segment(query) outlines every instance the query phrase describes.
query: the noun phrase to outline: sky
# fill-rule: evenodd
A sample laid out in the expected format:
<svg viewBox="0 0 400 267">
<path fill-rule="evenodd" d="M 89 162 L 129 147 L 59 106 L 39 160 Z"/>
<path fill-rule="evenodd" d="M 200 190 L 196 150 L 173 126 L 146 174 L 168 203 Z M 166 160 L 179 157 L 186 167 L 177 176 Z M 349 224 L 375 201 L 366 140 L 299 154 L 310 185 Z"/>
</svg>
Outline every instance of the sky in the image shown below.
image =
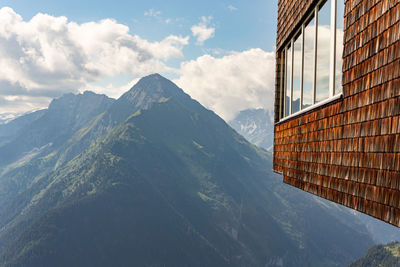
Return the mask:
<svg viewBox="0 0 400 267">
<path fill-rule="evenodd" d="M 47 107 L 51 100 L 65 93 L 78 93 L 89 90 L 116 98 L 129 89 L 142 77 L 154 73 L 159 73 L 174 82 L 193 98 L 225 119 L 230 121 L 241 109 L 256 108 L 273 109 L 273 104 L 277 0 L 225 0 L 183 1 L 179 0 L 115 1 L 74 0 L 64 1 L 38 0 L 34 1 L 10 0 L 0 1 L 0 119 L 9 118 L 22 113 Z"/>
</svg>

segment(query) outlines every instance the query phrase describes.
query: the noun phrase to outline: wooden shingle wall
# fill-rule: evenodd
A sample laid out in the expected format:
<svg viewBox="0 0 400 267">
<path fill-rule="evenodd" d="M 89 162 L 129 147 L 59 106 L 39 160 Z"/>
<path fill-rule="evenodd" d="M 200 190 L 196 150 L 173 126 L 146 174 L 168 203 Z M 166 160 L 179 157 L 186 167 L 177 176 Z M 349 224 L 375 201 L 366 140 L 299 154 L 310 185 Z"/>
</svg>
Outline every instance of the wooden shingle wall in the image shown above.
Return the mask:
<svg viewBox="0 0 400 267">
<path fill-rule="evenodd" d="M 400 0 L 345 0 L 343 71 L 343 98 L 295 118 L 276 124 L 275 129 L 274 156 L 274 170 L 283 174 L 285 182 L 306 191 L 370 215 L 400 227 Z M 280 17 L 282 25 L 278 23 L 278 31 L 277 48 L 284 38 L 278 34 L 290 35 L 285 28 L 284 20 Z M 281 1 L 279 8 L 288 5 L 296 6 L 295 2 L 307 3 L 311 1 Z M 287 22 L 301 19 L 286 17 Z M 288 14 L 296 14 L 297 12 L 284 11 Z M 277 78 L 277 88 L 279 83 Z"/>
</svg>

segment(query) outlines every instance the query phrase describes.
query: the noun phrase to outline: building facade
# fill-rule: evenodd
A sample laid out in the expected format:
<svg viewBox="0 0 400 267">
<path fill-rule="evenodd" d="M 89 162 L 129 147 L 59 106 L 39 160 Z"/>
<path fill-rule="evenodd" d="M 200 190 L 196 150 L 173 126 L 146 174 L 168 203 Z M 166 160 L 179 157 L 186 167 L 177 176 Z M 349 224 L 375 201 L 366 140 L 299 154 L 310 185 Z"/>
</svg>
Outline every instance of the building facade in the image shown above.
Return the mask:
<svg viewBox="0 0 400 267">
<path fill-rule="evenodd" d="M 276 69 L 274 152 L 274 170 L 283 175 L 284 182 L 311 193 L 362 212 L 400 227 L 400 0 L 280 0 L 278 6 Z"/>
</svg>

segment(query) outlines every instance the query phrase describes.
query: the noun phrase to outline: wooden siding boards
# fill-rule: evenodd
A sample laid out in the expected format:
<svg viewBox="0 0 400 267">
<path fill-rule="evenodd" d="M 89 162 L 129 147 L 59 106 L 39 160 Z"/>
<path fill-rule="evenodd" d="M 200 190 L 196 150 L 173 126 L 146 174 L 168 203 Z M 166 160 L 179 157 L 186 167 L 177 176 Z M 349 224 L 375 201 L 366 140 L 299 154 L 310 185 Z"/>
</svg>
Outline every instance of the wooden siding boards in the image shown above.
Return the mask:
<svg viewBox="0 0 400 267">
<path fill-rule="evenodd" d="M 311 193 L 370 215 L 394 225 L 400 227 L 400 0 L 345 0 L 343 68 L 343 98 L 281 123 L 276 113 L 275 118 L 274 157 L 274 170 L 284 175 L 284 182 Z M 305 14 L 315 5 L 317 1 L 281 0 L 278 5 L 277 68 L 275 108 L 278 112 L 281 101 L 279 93 L 281 64 L 280 59 L 285 44 L 301 23 Z"/>
</svg>

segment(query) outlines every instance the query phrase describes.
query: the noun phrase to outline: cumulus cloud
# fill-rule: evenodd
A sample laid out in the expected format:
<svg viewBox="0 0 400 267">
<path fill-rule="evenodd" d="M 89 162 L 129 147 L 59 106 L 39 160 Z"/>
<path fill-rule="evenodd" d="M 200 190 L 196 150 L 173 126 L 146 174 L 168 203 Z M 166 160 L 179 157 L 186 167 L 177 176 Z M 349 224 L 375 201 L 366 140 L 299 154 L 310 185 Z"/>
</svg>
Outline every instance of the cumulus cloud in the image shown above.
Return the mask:
<svg viewBox="0 0 400 267">
<path fill-rule="evenodd" d="M 238 52 L 219 58 L 208 55 L 201 56 L 195 60 L 182 63 L 179 73 L 180 77 L 174 81 L 190 95 L 202 104 L 215 112 L 227 121 L 232 119 L 239 111 L 250 108 L 263 108 L 269 110 L 273 110 L 274 98 L 274 80 L 275 54 L 272 52 L 266 52 L 258 48 L 249 50 L 242 52 Z"/>
<path fill-rule="evenodd" d="M 168 66 L 170 59 L 183 58 L 183 48 L 189 44 L 189 37 L 171 35 L 159 41 L 151 42 L 131 33 L 129 27 L 110 19 L 80 24 L 69 20 L 65 17 L 56 17 L 39 13 L 27 22 L 12 9 L 6 7 L 0 9 L 0 114 L 21 113 L 46 107 L 51 99 L 67 92 L 77 92 L 89 89 L 99 93 L 104 93 L 112 97 L 117 97 L 137 82 L 138 78 L 155 72 L 173 73 L 177 78 L 175 82 L 194 98 L 227 120 L 231 120 L 237 112 L 249 108 L 260 108 L 273 109 L 274 67 L 274 55 L 257 48 L 242 52 L 233 52 L 222 50 L 215 50 L 214 56 L 205 55 L 191 61 L 183 62 L 177 70 Z M 202 17 L 200 23 L 190 28 L 199 45 L 214 36 L 215 30 L 210 24 L 213 17 Z M 111 77 L 120 77 L 128 77 L 132 81 L 123 86 L 101 83 Z"/>
<path fill-rule="evenodd" d="M 34 97 L 20 95 L 18 96 L 0 96 L 0 116 L 2 121 L 6 117 L 12 119 L 19 115 L 27 112 L 31 112 L 35 110 L 41 109 L 48 106 L 50 99 L 51 98 L 38 96 Z"/>
<path fill-rule="evenodd" d="M 26 106 L 32 105 L 36 108 L 43 107 L 43 99 L 47 97 L 47 101 L 66 92 L 76 92 L 84 89 L 89 83 L 100 80 L 105 77 L 114 76 L 122 74 L 131 74 L 136 78 L 152 73 L 170 71 L 165 62 L 172 58 L 183 58 L 182 49 L 189 41 L 189 37 L 169 36 L 158 42 L 149 42 L 136 35 L 130 34 L 128 26 L 120 24 L 111 19 L 106 19 L 96 22 L 91 22 L 80 24 L 68 21 L 67 17 L 56 17 L 40 13 L 36 15 L 29 21 L 24 21 L 22 17 L 9 7 L 0 8 L 0 97 L 4 101 L 13 96 L 18 96 L 20 100 L 26 101 Z M 5 105 L 0 105 L 0 113 L 8 111 Z M 10 105 L 15 108 L 12 101 L 8 101 Z"/>
<path fill-rule="evenodd" d="M 203 16 L 201 19 L 200 23 L 191 27 L 191 29 L 193 36 L 197 39 L 196 44 L 201 45 L 207 40 L 215 36 L 215 28 L 213 27 L 209 27 L 210 21 L 211 23 L 212 18 L 211 16 L 207 17 Z"/>
<path fill-rule="evenodd" d="M 95 92 L 99 94 L 104 94 L 112 98 L 116 99 L 120 97 L 122 93 L 124 93 L 130 89 L 139 81 L 141 77 L 140 77 L 132 79 L 132 80 L 121 85 L 116 85 L 111 82 L 100 85 L 92 84 L 86 88 L 90 91 L 91 91 Z"/>
</svg>

